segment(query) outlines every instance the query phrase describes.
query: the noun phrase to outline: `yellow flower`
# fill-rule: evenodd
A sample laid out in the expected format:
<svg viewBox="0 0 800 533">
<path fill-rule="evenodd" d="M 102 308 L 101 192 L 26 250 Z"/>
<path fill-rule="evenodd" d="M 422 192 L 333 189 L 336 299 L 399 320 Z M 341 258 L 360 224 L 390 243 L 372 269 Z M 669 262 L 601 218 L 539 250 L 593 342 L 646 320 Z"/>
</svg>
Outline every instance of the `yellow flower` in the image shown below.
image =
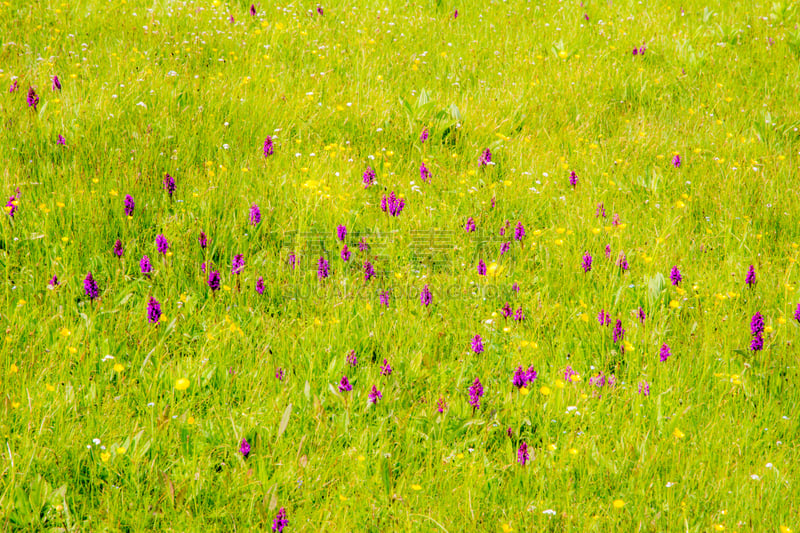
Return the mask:
<svg viewBox="0 0 800 533">
<path fill-rule="evenodd" d="M 669 307 L 673 309 L 677 309 L 680 308 L 680 305 L 678 301 L 676 300 L 671 300 L 669 304 Z"/>
<path fill-rule="evenodd" d="M 787 526 L 783 525 L 782 524 L 779 528 L 780 533 L 792 533 L 792 529 Z"/>
<path fill-rule="evenodd" d="M 546 396 L 550 395 L 551 391 L 551 389 L 550 388 L 546 386 L 542 386 L 540 389 L 540 393 L 544 396 Z"/>
<path fill-rule="evenodd" d="M 52 392 L 56 390 L 54 385 L 48 383 L 47 385 L 46 383 L 46 390 L 50 392 Z"/>
<path fill-rule="evenodd" d="M 413 490 L 418 491 L 422 490 L 422 486 L 418 484 L 415 484 L 411 485 L 411 487 Z"/>
<path fill-rule="evenodd" d="M 503 524 L 502 527 L 504 533 L 510 533 L 514 530 L 513 529 L 510 525 L 511 524 L 505 523 L 507 524 Z"/>
<path fill-rule="evenodd" d="M 116 363 L 113 368 L 115 372 L 119 372 L 117 373 L 124 371 L 124 367 L 125 368 L 122 364 L 118 363 Z"/>
<path fill-rule="evenodd" d="M 193 416 L 189 416 L 187 419 L 187 423 L 190 425 L 194 425 L 196 421 L 194 417 Z"/>
<path fill-rule="evenodd" d="M 578 454 L 578 450 L 575 448 L 571 448 L 567 451 L 573 456 Z"/>
<path fill-rule="evenodd" d="M 676 428 L 675 429 L 673 432 L 673 436 L 677 439 L 681 439 L 685 437 L 685 435 L 680 429 Z"/>
<path fill-rule="evenodd" d="M 635 351 L 635 348 L 629 341 L 625 340 L 624 342 L 623 340 L 623 345 L 626 352 L 631 352 Z"/>
<path fill-rule="evenodd" d="M 564 50 L 561 50 L 558 55 L 562 59 L 566 59 L 568 56 L 568 52 Z"/>
<path fill-rule="evenodd" d="M 577 383 L 582 381 L 582 377 L 580 375 L 576 373 L 577 374 L 572 374 L 570 377 L 570 381 Z"/>
<path fill-rule="evenodd" d="M 720 531 L 720 532 L 725 530 L 725 526 L 722 524 L 715 524 L 713 527 L 715 531 Z"/>
<path fill-rule="evenodd" d="M 17 365 L 12 363 L 9 368 L 8 373 L 10 375 L 12 375 L 18 372 L 18 368 Z"/>
<path fill-rule="evenodd" d="M 612 502 L 613 507 L 617 509 L 620 509 L 624 507 L 625 503 L 624 501 L 620 499 L 617 499 Z"/>
<path fill-rule="evenodd" d="M 189 380 L 186 378 L 179 378 L 175 383 L 175 389 L 181 391 L 185 390 L 189 388 L 190 384 Z"/>
<path fill-rule="evenodd" d="M 110 453 L 106 452 L 103 452 L 99 455 L 103 463 L 108 462 L 111 456 Z"/>
<path fill-rule="evenodd" d="M 587 313 L 583 313 L 580 317 L 580 318 L 584 323 L 588 323 L 589 319 L 589 317 Z"/>
<path fill-rule="evenodd" d="M 119 455 L 123 455 L 126 453 L 126 449 L 123 447 L 118 447 L 116 450 L 117 454 Z"/>
<path fill-rule="evenodd" d="M 521 395 L 525 395 L 529 394 L 529 391 L 527 387 L 521 387 L 519 390 L 519 391 Z"/>
</svg>

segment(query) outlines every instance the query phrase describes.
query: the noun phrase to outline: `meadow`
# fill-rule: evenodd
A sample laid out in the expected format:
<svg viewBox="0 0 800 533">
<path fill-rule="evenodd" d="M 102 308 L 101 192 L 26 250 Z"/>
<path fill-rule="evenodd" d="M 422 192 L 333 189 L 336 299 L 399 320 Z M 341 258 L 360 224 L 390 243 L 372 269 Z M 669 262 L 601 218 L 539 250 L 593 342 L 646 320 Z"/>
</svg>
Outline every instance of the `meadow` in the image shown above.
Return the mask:
<svg viewBox="0 0 800 533">
<path fill-rule="evenodd" d="M 0 379 L 0 524 L 8 531 L 696 531 L 800 532 L 798 391 L 800 199 L 796 169 L 800 156 L 800 31 L 797 5 L 782 2 L 438 0 L 247 3 L 221 0 L 0 1 L 0 267 L 2 275 Z"/>
</svg>

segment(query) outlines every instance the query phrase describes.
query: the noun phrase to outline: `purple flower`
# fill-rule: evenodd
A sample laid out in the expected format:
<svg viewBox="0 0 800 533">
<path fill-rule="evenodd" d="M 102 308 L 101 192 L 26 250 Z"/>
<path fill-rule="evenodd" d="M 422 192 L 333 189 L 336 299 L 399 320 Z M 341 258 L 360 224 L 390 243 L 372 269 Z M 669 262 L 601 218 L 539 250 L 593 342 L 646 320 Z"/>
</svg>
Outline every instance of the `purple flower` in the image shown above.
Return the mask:
<svg viewBox="0 0 800 533">
<path fill-rule="evenodd" d="M 421 178 L 423 182 L 427 182 L 430 178 L 431 176 L 430 172 L 423 162 L 420 167 L 420 172 Z"/>
<path fill-rule="evenodd" d="M 682 281 L 682 277 L 680 272 L 677 266 L 673 266 L 670 272 L 670 277 L 671 281 L 674 286 L 678 286 L 681 281 Z"/>
<path fill-rule="evenodd" d="M 379 294 L 379 300 L 381 304 L 387 307 L 389 306 L 390 295 L 388 291 L 384 290 Z"/>
<path fill-rule="evenodd" d="M 261 212 L 259 206 L 254 202 L 250 207 L 249 216 L 251 226 L 257 226 L 261 221 Z"/>
<path fill-rule="evenodd" d="M 602 217 L 605 218 L 606 216 L 605 208 L 603 203 L 599 203 L 598 205 L 597 203 L 596 214 L 596 218 Z"/>
<path fill-rule="evenodd" d="M 373 266 L 369 261 L 365 261 L 363 266 L 364 272 L 364 277 L 365 281 L 369 281 L 371 278 L 375 276 L 375 271 Z"/>
<path fill-rule="evenodd" d="M 611 249 L 610 244 L 607 244 L 604 250 L 605 252 L 605 256 L 607 259 L 610 258 L 611 253 Z"/>
<path fill-rule="evenodd" d="M 405 200 L 402 198 L 398 198 L 395 194 L 393 190 L 388 197 L 385 194 L 382 198 L 381 204 L 381 208 L 384 212 L 388 212 L 390 215 L 395 217 L 399 215 L 403 209 L 405 205 Z"/>
<path fill-rule="evenodd" d="M 54 75 L 52 79 L 52 90 L 54 91 L 59 90 L 59 92 L 62 88 L 62 87 L 61 83 L 57 75 Z"/>
<path fill-rule="evenodd" d="M 753 351 L 761 351 L 763 348 L 763 337 L 761 332 L 760 332 L 754 336 L 752 340 L 750 349 Z"/>
<path fill-rule="evenodd" d="M 323 9 L 321 5 L 317 5 L 316 11 L 319 16 L 323 16 L 324 13 Z"/>
<path fill-rule="evenodd" d="M 284 381 L 285 373 L 284 369 L 280 367 L 276 369 L 275 377 L 280 381 Z"/>
<path fill-rule="evenodd" d="M 442 414 L 445 410 L 447 406 L 447 404 L 444 398 L 440 396 L 437 402 L 437 411 Z"/>
<path fill-rule="evenodd" d="M 670 349 L 668 345 L 667 344 L 663 344 L 660 350 L 660 361 L 663 362 L 667 361 L 668 357 L 672 356 L 671 355 Z"/>
<path fill-rule="evenodd" d="M 159 321 L 162 315 L 160 303 L 154 298 L 150 297 L 147 307 L 147 313 L 149 322 L 156 325 Z"/>
<path fill-rule="evenodd" d="M 485 262 L 481 259 L 478 264 L 477 269 L 478 274 L 482 276 L 486 276 L 487 274 L 487 268 Z"/>
<path fill-rule="evenodd" d="M 760 312 L 756 312 L 753 316 L 751 320 L 751 334 L 756 335 L 764 332 L 765 326 L 764 322 L 763 317 Z"/>
<path fill-rule="evenodd" d="M 481 154 L 479 161 L 480 166 L 485 166 L 492 162 L 492 155 L 489 148 L 486 148 Z"/>
<path fill-rule="evenodd" d="M 650 385 L 648 382 L 644 381 L 640 382 L 638 386 L 638 390 L 639 394 L 641 394 L 645 396 L 649 396 L 650 392 Z"/>
<path fill-rule="evenodd" d="M 606 382 L 606 379 L 602 371 L 598 375 L 594 376 L 589 379 L 590 384 L 595 386 L 600 387 L 604 386 Z"/>
<path fill-rule="evenodd" d="M 86 296 L 93 300 L 99 297 L 99 289 L 97 284 L 93 277 L 91 272 L 88 272 L 84 280 L 84 289 Z"/>
<path fill-rule="evenodd" d="M 510 245 L 511 245 L 510 241 L 502 244 L 500 249 L 500 253 L 501 257 L 502 255 L 510 250 Z"/>
<path fill-rule="evenodd" d="M 634 47 L 633 51 L 632 49 L 632 54 L 633 56 L 637 56 L 638 54 L 638 48 L 636 47 Z"/>
<path fill-rule="evenodd" d="M 328 261 L 326 261 L 324 257 L 320 257 L 318 263 L 318 277 L 323 280 L 329 276 L 329 265 Z"/>
<path fill-rule="evenodd" d="M 569 181 L 569 182 L 573 189 L 575 188 L 578 182 L 578 177 L 574 170 L 570 172 Z"/>
<path fill-rule="evenodd" d="M 14 79 L 13 82 L 9 88 L 9 93 L 11 93 L 15 92 L 18 88 L 18 79 Z"/>
<path fill-rule="evenodd" d="M 517 459 L 519 463 L 524 467 L 529 460 L 529 453 L 527 443 L 521 440 L 519 448 L 517 452 Z"/>
<path fill-rule="evenodd" d="M 254 4 L 251 4 L 250 9 L 249 11 L 251 16 L 256 16 L 257 13 L 256 8 Z"/>
<path fill-rule="evenodd" d="M 134 198 L 129 194 L 124 197 L 124 211 L 126 216 L 132 216 L 134 211 L 135 205 Z"/>
<path fill-rule="evenodd" d="M 521 241 L 522 239 L 525 235 L 525 230 L 523 225 L 520 221 L 515 228 L 514 236 L 515 240 Z"/>
<path fill-rule="evenodd" d="M 746 285 L 750 286 L 751 288 L 756 282 L 756 276 L 755 272 L 754 267 L 753 265 L 750 265 L 748 272 L 747 272 L 745 281 Z"/>
<path fill-rule="evenodd" d="M 278 512 L 273 522 L 272 530 L 278 533 L 282 533 L 283 529 L 288 526 L 288 521 L 285 508 L 282 507 Z"/>
<path fill-rule="evenodd" d="M 357 359 L 356 354 L 354 350 L 352 350 L 348 353 L 347 358 L 347 362 L 350 366 L 355 367 L 357 364 Z"/>
<path fill-rule="evenodd" d="M 513 291 L 518 294 L 520 289 L 519 285 L 517 283 L 513 283 L 512 288 Z"/>
<path fill-rule="evenodd" d="M 453 18 L 456 19 L 458 18 L 458 11 L 457 9 L 454 11 Z"/>
<path fill-rule="evenodd" d="M 113 253 L 119 258 L 121 258 L 124 252 L 122 240 L 117 239 L 112 250 Z"/>
<path fill-rule="evenodd" d="M 673 157 L 672 163 L 675 168 L 680 168 L 681 164 L 681 159 L 679 155 L 677 154 Z"/>
<path fill-rule="evenodd" d="M 369 400 L 370 403 L 375 404 L 376 404 L 378 400 L 382 398 L 382 394 L 377 388 L 374 384 L 368 396 Z"/>
<path fill-rule="evenodd" d="M 347 227 L 343 225 L 339 225 L 337 228 L 337 237 L 340 241 L 344 242 L 347 232 Z"/>
<path fill-rule="evenodd" d="M 508 318 L 512 316 L 513 312 L 512 307 L 511 309 L 510 303 L 507 302 L 501 310 L 501 312 L 504 318 Z"/>
<path fill-rule="evenodd" d="M 517 321 L 524 321 L 525 317 L 523 311 L 521 307 L 516 310 L 516 311 L 514 315 L 514 320 Z"/>
<path fill-rule="evenodd" d="M 174 177 L 173 177 L 167 173 L 166 174 L 163 181 L 163 187 L 167 192 L 171 199 L 176 189 L 176 183 Z"/>
<path fill-rule="evenodd" d="M 33 108 L 35 112 L 39 101 L 39 97 L 36 93 L 33 87 L 30 87 L 27 96 L 27 102 L 28 106 Z"/>
<path fill-rule="evenodd" d="M 476 335 L 471 341 L 471 347 L 475 354 L 480 354 L 484 351 L 484 347 L 482 343 L 482 339 L 480 335 Z"/>
<path fill-rule="evenodd" d="M 644 324 L 645 320 L 646 320 L 646 316 L 645 312 L 642 307 L 639 307 L 638 310 L 638 319 L 639 317 L 641 323 Z"/>
<path fill-rule="evenodd" d="M 375 182 L 376 174 L 375 172 L 369 165 L 362 176 L 362 180 L 365 189 L 372 185 Z"/>
<path fill-rule="evenodd" d="M 206 235 L 202 230 L 199 235 L 199 239 L 198 239 L 201 249 L 205 249 L 207 246 L 207 237 Z"/>
<path fill-rule="evenodd" d="M 246 439 L 247 438 L 242 438 L 242 439 L 239 450 L 245 459 L 249 456 L 251 449 L 250 445 Z"/>
<path fill-rule="evenodd" d="M 296 267 L 297 261 L 296 255 L 294 253 L 290 253 L 287 258 L 287 260 L 291 268 L 293 269 Z"/>
<path fill-rule="evenodd" d="M 480 408 L 480 398 L 484 395 L 484 391 L 480 380 L 476 377 L 472 385 L 470 386 L 469 391 L 470 398 L 469 403 L 473 408 L 474 411 Z"/>
<path fill-rule="evenodd" d="M 519 389 L 526 386 L 527 382 L 527 372 L 521 365 L 516 368 L 512 381 L 512 384 Z"/>
<path fill-rule="evenodd" d="M 141 273 L 147 277 L 149 277 L 149 274 L 153 271 L 152 265 L 147 255 L 144 255 L 140 261 L 140 267 Z"/>
<path fill-rule="evenodd" d="M 429 285 L 425 284 L 420 294 L 420 300 L 422 305 L 426 307 L 430 305 L 432 301 L 432 294 L 429 289 Z"/>
<path fill-rule="evenodd" d="M 269 157 L 269 156 L 273 155 L 274 151 L 273 141 L 271 136 L 266 136 L 263 146 L 263 153 L 265 158 Z M 255 7 L 251 6 L 251 14 L 255 14 L 254 11 Z"/>
<path fill-rule="evenodd" d="M 527 384 L 529 384 L 536 380 L 538 376 L 538 374 L 532 365 L 527 369 L 526 376 L 526 380 Z"/>
<path fill-rule="evenodd" d="M 615 344 L 621 342 L 624 337 L 625 331 L 622 327 L 622 322 L 618 319 L 616 322 L 613 332 L 613 341 Z"/>
<path fill-rule="evenodd" d="M 620 225 L 620 219 L 619 214 L 615 213 L 612 217 L 612 224 L 613 226 L 617 226 Z"/>
<path fill-rule="evenodd" d="M 566 382 L 572 382 L 572 376 L 573 376 L 577 375 L 577 371 L 576 373 L 569 365 L 565 368 L 564 378 Z"/>
<path fill-rule="evenodd" d="M 629 266 L 625 255 L 624 252 L 620 252 L 616 264 L 623 272 L 628 270 Z"/>
<path fill-rule="evenodd" d="M 602 308 L 598 315 L 598 321 L 601 326 L 606 326 L 610 325 L 610 315 L 606 313 L 605 312 Z"/>
<path fill-rule="evenodd" d="M 256 292 L 260 295 L 262 295 L 265 289 L 263 277 L 259 276 L 256 283 L 255 288 Z"/>
<path fill-rule="evenodd" d="M 392 374 L 392 368 L 390 364 L 388 363 L 387 359 L 384 359 L 381 367 L 380 374 L 384 376 L 388 376 Z"/>
<path fill-rule="evenodd" d="M 476 231 L 476 225 L 474 219 L 471 217 L 469 217 L 465 225 L 465 231 L 468 233 Z"/>
<path fill-rule="evenodd" d="M 56 287 L 56 286 L 60 285 L 60 284 L 56 275 L 54 275 L 49 282 L 49 286 L 52 288 Z"/>
<path fill-rule="evenodd" d="M 506 228 L 507 227 L 503 226 L 499 229 L 498 235 L 502 237 L 503 236 L 505 236 Z"/>
<path fill-rule="evenodd" d="M 368 252 L 369 250 L 369 245 L 367 242 L 365 237 L 364 237 L 359 241 L 358 248 L 359 246 L 359 251 L 364 252 Z"/>
<path fill-rule="evenodd" d="M 799 322 L 800 322 L 800 303 L 798 303 L 798 305 L 794 314 L 794 319 Z"/>
<path fill-rule="evenodd" d="M 428 128 L 427 127 L 422 129 L 422 131 L 419 138 L 420 142 L 423 143 L 428 140 L 429 136 Z"/>
<path fill-rule="evenodd" d="M 588 273 L 592 268 L 592 257 L 587 250 L 584 255 L 582 259 L 582 269 L 583 267 L 585 273 Z"/>
<path fill-rule="evenodd" d="M 347 246 L 348 245 L 344 245 L 341 251 L 341 259 L 346 262 L 349 261 L 350 257 L 351 257 L 351 253 Z"/>
<path fill-rule="evenodd" d="M 218 271 L 211 271 L 207 281 L 208 285 L 212 291 L 212 293 L 220 289 L 221 278 Z"/>
<path fill-rule="evenodd" d="M 338 387 L 340 392 L 347 392 L 352 390 L 352 386 L 349 381 L 346 375 L 342 377 Z"/>
<path fill-rule="evenodd" d="M 205 275 L 206 271 L 206 263 L 204 262 L 202 263 L 201 264 L 201 270 Z"/>
<path fill-rule="evenodd" d="M 166 254 L 169 248 L 169 245 L 167 240 L 163 234 L 159 234 L 156 238 L 156 245 L 158 252 L 162 254 Z"/>
<path fill-rule="evenodd" d="M 232 274 L 239 275 L 245 267 L 245 261 L 242 254 L 236 254 L 232 261 Z"/>
<path fill-rule="evenodd" d="M 56 141 L 58 145 L 66 146 L 66 141 L 63 135 L 59 134 Z"/>
</svg>

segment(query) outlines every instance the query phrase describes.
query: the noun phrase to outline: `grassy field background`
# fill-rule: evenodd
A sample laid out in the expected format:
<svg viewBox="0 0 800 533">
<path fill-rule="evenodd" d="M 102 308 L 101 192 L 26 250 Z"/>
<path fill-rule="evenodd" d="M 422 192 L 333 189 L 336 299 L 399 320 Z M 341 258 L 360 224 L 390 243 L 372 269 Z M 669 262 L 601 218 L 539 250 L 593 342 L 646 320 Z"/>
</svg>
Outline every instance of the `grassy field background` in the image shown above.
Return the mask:
<svg viewBox="0 0 800 533">
<path fill-rule="evenodd" d="M 272 4 L 124 0 L 34 3 L 11 0 L 0 3 L 0 119 L 2 348 L 0 358 L 0 517 L 4 529 L 32 531 L 222 531 L 277 530 L 306 531 L 790 531 L 798 528 L 798 392 L 800 193 L 798 187 L 800 18 L 796 4 L 775 2 L 571 1 L 356 2 Z M 396 217 L 380 206 L 393 193 L 405 203 Z M 210 273 L 220 272 L 219 291 L 209 287 Z M 320 257 L 329 263 L 328 277 L 320 277 Z M 85 285 L 91 271 L 98 297 Z M 367 261 L 376 275 L 364 280 Z"/>
</svg>

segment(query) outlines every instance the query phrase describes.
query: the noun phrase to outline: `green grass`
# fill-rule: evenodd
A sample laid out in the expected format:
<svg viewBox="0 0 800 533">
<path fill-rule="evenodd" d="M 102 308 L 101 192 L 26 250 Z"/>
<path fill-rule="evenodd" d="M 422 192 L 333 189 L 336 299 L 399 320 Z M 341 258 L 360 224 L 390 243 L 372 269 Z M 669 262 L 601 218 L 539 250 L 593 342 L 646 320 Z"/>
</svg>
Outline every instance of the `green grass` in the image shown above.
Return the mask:
<svg viewBox="0 0 800 533">
<path fill-rule="evenodd" d="M 20 189 L 13 218 L 0 212 L 0 326 L 0 521 L 6 530 L 128 531 L 155 530 L 196 531 L 271 530 L 278 509 L 286 508 L 290 531 L 787 531 L 800 529 L 798 487 L 798 277 L 800 194 L 797 183 L 800 16 L 795 5 L 769 2 L 550 2 L 341 2 L 312 15 L 315 5 L 261 3 L 254 18 L 244 2 L 19 2 L 0 2 L 0 176 L 4 201 Z M 750 351 L 750 320 L 759 311 L 766 322 L 763 351 Z M 535 383 L 522 395 L 511 383 L 518 365 L 538 370 Z M 394 190 L 407 204 L 398 218 L 380 211 L 381 197 Z M 477 376 L 485 389 L 479 411 L 470 407 L 468 389 Z M 347 225 L 351 261 L 342 262 L 336 226 Z M 100 299 L 87 299 L 82 282 L 90 270 L 100 286 Z M 211 294 L 202 263 L 222 274 L 222 290 Z M 149 324 L 146 309 L 150 296 L 161 302 L 162 322 Z M 318 280 L 315 264 L 322 253 L 330 260 L 331 277 Z M 599 388 L 588 381 L 599 372 L 616 377 L 616 386 Z M 526 314 L 522 322 L 502 318 L 505 303 Z M 247 266 L 238 277 L 230 272 L 234 254 L 243 254 Z M 624 351 L 611 337 L 616 319 L 625 328 Z M 178 181 L 173 199 L 161 188 L 165 172 Z M 159 233 L 168 238 L 171 253 L 163 258 L 154 245 Z M 140 273 L 139 261 L 146 253 L 155 267 L 149 279 Z M 130 193 L 137 203 L 131 219 L 123 214 L 123 198 Z M 361 176 L 371 165 L 378 183 L 365 190 Z M 371 260 L 379 276 L 365 283 L 362 264 Z M 530 447 L 529 464 L 516 462 L 521 440 Z M 35 112 L 25 102 L 31 85 L 41 98 Z M 427 283 L 434 301 L 425 309 L 418 296 Z M 469 341 L 480 333 L 486 351 L 474 354 Z M 260 225 L 248 223 L 252 203 L 262 210 Z M 675 288 L 668 275 L 676 264 L 685 279 Z M 263 157 L 265 136 L 274 136 L 274 156 Z M 494 165 L 479 166 L 480 153 L 489 147 Z M 594 257 L 591 273 L 580 268 L 585 251 Z M 373 406 L 367 402 L 373 384 L 384 396 Z M 597 325 L 601 308 L 611 315 L 611 327 Z M 512 238 L 518 221 L 527 231 L 521 243 Z M 111 253 L 117 238 L 125 245 L 122 260 Z M 625 273 L 615 265 L 621 251 L 631 266 Z M 568 365 L 581 376 L 574 383 L 563 380 Z M 423 160 L 433 178 L 423 184 L 419 168 Z M 243 437 L 252 445 L 247 459 L 238 450 Z M 477 275 L 480 259 L 489 264 L 490 276 Z M 209 236 L 205 251 L 197 244 L 200 230 Z M 52 75 L 61 78 L 62 91 L 51 91 Z M 388 308 L 378 300 L 383 289 L 391 292 Z M 355 370 L 346 361 L 351 349 L 359 359 Z M 744 285 L 751 264 L 758 283 Z M 354 388 L 338 392 L 344 374 Z M 479 231 L 463 231 L 472 216 Z M 659 361 L 663 343 L 673 355 Z M 394 370 L 381 376 L 384 358 Z M 595 216 L 601 202 L 608 218 Z"/>
</svg>

